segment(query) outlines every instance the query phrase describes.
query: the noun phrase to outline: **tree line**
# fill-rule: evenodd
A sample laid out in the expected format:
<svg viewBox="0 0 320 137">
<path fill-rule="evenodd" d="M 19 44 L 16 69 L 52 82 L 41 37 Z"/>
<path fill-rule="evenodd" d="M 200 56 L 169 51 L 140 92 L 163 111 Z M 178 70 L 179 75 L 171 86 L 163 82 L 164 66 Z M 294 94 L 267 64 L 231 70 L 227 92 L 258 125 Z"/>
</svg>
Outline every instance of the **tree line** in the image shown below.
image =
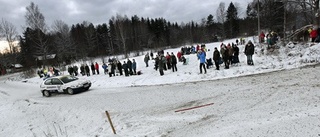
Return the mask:
<svg viewBox="0 0 320 137">
<path fill-rule="evenodd" d="M 56 20 L 51 27 L 47 26 L 45 19 L 38 6 L 32 2 L 26 8 L 27 10 L 25 16 L 26 22 L 26 26 L 22 35 L 17 35 L 15 28 L 11 23 L 3 19 L 0 25 L 0 32 L 9 44 L 9 50 L 0 54 L 0 63 L 3 67 L 13 63 L 19 63 L 28 68 L 43 65 L 52 65 L 69 64 L 74 61 L 85 60 L 89 58 L 93 58 L 117 55 L 123 54 L 126 58 L 133 54 L 139 55 L 146 50 L 150 50 L 154 51 L 167 48 L 179 47 L 181 46 L 221 41 L 225 39 L 258 35 L 258 16 L 262 30 L 271 31 L 275 31 L 284 36 L 287 32 L 294 31 L 295 29 L 311 23 L 318 24 L 319 0 L 254 0 L 247 6 L 246 13 L 246 17 L 240 18 L 238 3 L 231 2 L 227 7 L 223 1 L 221 2 L 214 14 L 210 14 L 199 22 L 192 21 L 185 23 L 170 22 L 163 18 L 146 18 L 135 15 L 131 17 L 118 14 L 105 23 L 94 25 L 88 21 L 84 21 L 70 26 L 61 20 Z M 55 62 L 49 62 L 50 55 L 55 55 Z M 19 41 L 19 48 L 14 46 L 14 41 Z"/>
</svg>

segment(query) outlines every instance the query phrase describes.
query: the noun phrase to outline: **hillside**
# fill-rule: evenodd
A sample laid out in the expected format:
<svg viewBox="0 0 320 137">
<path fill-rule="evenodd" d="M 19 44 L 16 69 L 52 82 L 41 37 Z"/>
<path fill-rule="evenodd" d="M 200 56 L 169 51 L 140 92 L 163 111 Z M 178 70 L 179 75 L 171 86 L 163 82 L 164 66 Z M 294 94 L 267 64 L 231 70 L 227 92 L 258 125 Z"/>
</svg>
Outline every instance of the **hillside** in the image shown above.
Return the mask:
<svg viewBox="0 0 320 137">
<path fill-rule="evenodd" d="M 319 79 L 320 68 L 318 64 L 320 57 L 320 45 L 296 45 L 290 44 L 272 52 L 263 52 L 259 46 L 256 47 L 256 53 L 253 57 L 255 65 L 251 66 L 246 65 L 246 59 L 243 50 L 244 46 L 240 44 L 240 64 L 226 69 L 216 70 L 212 68 L 208 69 L 207 74 L 199 74 L 199 61 L 194 53 L 185 57 L 189 58 L 189 65 L 178 64 L 178 72 L 166 71 L 164 76 L 160 76 L 159 72 L 154 70 L 151 62 L 149 67 L 144 67 L 143 56 L 134 57 L 138 64 L 138 69 L 144 74 L 127 77 L 122 76 L 110 77 L 104 74 L 89 76 L 80 76 L 80 78 L 91 80 L 93 84 L 89 91 L 73 95 L 62 94 L 54 95 L 48 98 L 42 96 L 39 90 L 39 85 L 42 80 L 38 77 L 30 78 L 22 82 L 18 75 L 9 75 L 5 77 L 0 77 L 0 136 L 9 136 L 16 137 L 20 136 L 33 137 L 43 136 L 66 137 L 85 137 L 89 136 L 110 137 L 198 137 L 232 137 L 244 136 L 248 137 L 265 136 L 319 136 L 320 132 L 319 106 L 320 90 Z M 221 43 L 210 43 L 206 45 L 209 50 L 206 57 L 211 59 L 214 46 L 218 48 Z M 117 134 L 113 134 L 105 114 L 105 110 L 109 112 Z M 169 49 L 164 52 L 176 52 L 180 49 Z M 234 42 L 230 40 L 223 43 Z M 97 62 L 102 63 L 97 58 Z"/>
</svg>

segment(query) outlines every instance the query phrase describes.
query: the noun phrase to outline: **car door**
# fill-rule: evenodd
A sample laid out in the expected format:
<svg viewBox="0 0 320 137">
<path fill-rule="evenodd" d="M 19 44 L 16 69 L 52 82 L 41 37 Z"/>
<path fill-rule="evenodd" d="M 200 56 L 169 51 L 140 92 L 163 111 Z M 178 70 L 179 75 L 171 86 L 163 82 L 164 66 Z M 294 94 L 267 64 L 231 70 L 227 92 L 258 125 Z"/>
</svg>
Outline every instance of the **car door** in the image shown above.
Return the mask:
<svg viewBox="0 0 320 137">
<path fill-rule="evenodd" d="M 51 80 L 53 86 L 55 86 L 55 90 L 57 90 L 59 92 L 63 92 L 63 87 L 62 89 L 63 84 L 61 80 L 57 78 L 53 78 L 52 81 Z"/>
<path fill-rule="evenodd" d="M 46 91 L 47 90 L 53 91 L 56 90 L 56 86 L 52 84 L 52 79 L 47 79 L 44 83 Z"/>
</svg>

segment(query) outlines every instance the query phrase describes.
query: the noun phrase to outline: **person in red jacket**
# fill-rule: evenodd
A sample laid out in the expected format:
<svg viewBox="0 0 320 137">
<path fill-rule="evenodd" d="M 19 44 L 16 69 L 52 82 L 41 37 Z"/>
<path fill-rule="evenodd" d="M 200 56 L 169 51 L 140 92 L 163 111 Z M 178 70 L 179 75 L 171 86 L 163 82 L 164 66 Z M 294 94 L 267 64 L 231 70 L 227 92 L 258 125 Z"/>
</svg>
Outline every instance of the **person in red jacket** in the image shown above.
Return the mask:
<svg viewBox="0 0 320 137">
<path fill-rule="evenodd" d="M 315 42 L 315 38 L 316 39 L 318 34 L 317 31 L 318 30 L 313 30 L 310 32 L 310 36 L 312 41 L 310 42 Z"/>
<path fill-rule="evenodd" d="M 95 69 L 98 75 L 99 73 L 99 65 L 96 61 L 95 65 Z"/>
<path fill-rule="evenodd" d="M 264 43 L 265 36 L 264 32 L 261 32 L 260 35 L 260 43 Z"/>
<path fill-rule="evenodd" d="M 170 59 L 171 57 L 168 51 L 167 54 L 165 58 L 166 58 L 166 61 L 168 69 L 171 69 L 171 64 Z"/>
<path fill-rule="evenodd" d="M 178 51 L 177 56 L 179 61 L 181 62 L 182 60 L 181 59 L 182 55 L 181 51 Z"/>
<path fill-rule="evenodd" d="M 197 54 L 200 49 L 200 46 L 198 44 L 196 47 L 196 52 Z"/>
</svg>

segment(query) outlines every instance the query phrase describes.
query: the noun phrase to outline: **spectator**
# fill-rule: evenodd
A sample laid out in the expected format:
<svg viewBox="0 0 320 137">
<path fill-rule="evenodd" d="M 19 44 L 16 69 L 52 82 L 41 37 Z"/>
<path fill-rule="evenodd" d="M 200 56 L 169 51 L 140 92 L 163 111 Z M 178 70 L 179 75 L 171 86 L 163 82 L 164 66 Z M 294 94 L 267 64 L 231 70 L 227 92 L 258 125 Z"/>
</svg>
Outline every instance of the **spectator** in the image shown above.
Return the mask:
<svg viewBox="0 0 320 137">
<path fill-rule="evenodd" d="M 78 74 L 78 69 L 77 65 L 74 65 L 73 68 L 74 75 L 77 76 Z"/>
<path fill-rule="evenodd" d="M 133 74 L 132 69 L 132 63 L 130 59 L 127 59 L 128 71 L 128 72 L 131 76 Z"/>
<path fill-rule="evenodd" d="M 261 40 L 258 42 L 263 43 L 264 43 L 265 35 L 263 31 L 260 33 L 259 39 L 260 38 L 259 40 Z"/>
<path fill-rule="evenodd" d="M 144 61 L 146 65 L 147 68 L 148 66 L 148 61 L 150 60 L 149 53 L 147 53 L 144 58 Z"/>
<path fill-rule="evenodd" d="M 87 76 L 90 76 L 90 70 L 88 65 L 86 63 L 85 68 L 85 72 Z"/>
<path fill-rule="evenodd" d="M 129 69 L 128 64 L 124 61 L 122 65 L 123 71 L 124 69 L 125 76 L 129 76 Z"/>
<path fill-rule="evenodd" d="M 93 75 L 95 75 L 95 66 L 93 62 L 91 65 L 91 70 Z"/>
<path fill-rule="evenodd" d="M 205 67 L 206 59 L 206 55 L 204 51 L 200 50 L 198 50 L 198 57 L 200 61 L 200 67 L 199 65 L 200 70 L 200 74 L 202 74 L 202 67 L 204 70 L 206 75 L 206 65 Z"/>
<path fill-rule="evenodd" d="M 108 75 L 108 64 L 107 66 L 104 62 L 102 66 L 102 67 L 104 71 L 105 76 L 107 73 Z"/>
<path fill-rule="evenodd" d="M 96 61 L 95 65 L 95 69 L 98 75 L 99 73 L 99 65 Z"/>
<path fill-rule="evenodd" d="M 315 40 L 317 37 L 318 33 L 316 29 L 314 29 L 310 32 L 311 42 L 315 42 Z"/>
<path fill-rule="evenodd" d="M 244 52 L 247 57 L 247 64 L 250 65 L 254 65 L 252 57 L 254 53 L 254 47 L 253 43 L 249 40 L 245 47 L 245 51 Z"/>
<path fill-rule="evenodd" d="M 220 52 L 218 51 L 217 47 L 214 48 L 213 59 L 215 63 L 216 69 L 217 70 L 219 70 L 219 64 L 220 66 L 219 62 L 221 58 L 220 56 Z"/>
<path fill-rule="evenodd" d="M 133 74 L 136 75 L 137 73 L 136 74 L 136 69 L 137 65 L 136 64 L 135 59 L 133 59 L 132 66 Z"/>
<path fill-rule="evenodd" d="M 174 72 L 177 71 L 177 59 L 173 53 L 172 51 L 170 59 L 171 61 L 170 60 L 172 67 L 171 65 L 172 68 L 173 73 Z"/>
</svg>

